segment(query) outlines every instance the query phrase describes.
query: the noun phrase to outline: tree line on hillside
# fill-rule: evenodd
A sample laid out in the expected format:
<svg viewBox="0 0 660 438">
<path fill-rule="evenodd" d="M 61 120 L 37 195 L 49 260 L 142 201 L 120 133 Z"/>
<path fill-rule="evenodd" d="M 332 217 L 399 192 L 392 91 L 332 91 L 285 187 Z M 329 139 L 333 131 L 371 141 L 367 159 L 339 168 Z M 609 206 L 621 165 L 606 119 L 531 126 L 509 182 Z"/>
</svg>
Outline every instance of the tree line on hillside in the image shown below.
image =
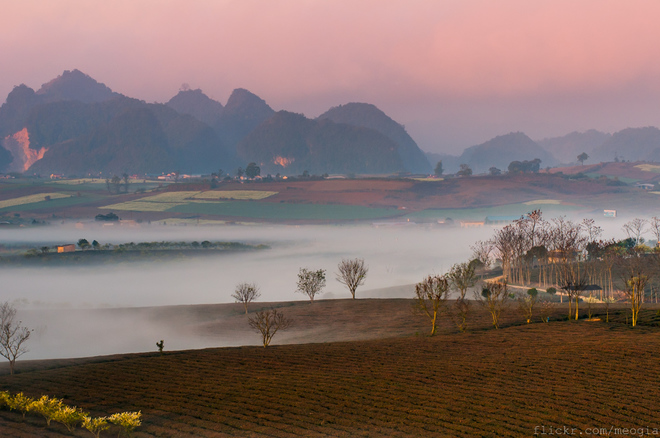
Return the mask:
<svg viewBox="0 0 660 438">
<path fill-rule="evenodd" d="M 511 161 L 507 168 L 508 174 L 533 173 L 538 173 L 540 170 L 541 159 L 535 158 L 536 159 L 519 161 L 517 160 Z M 459 169 L 456 173 L 457 176 L 471 176 L 473 171 L 470 165 L 462 162 Z M 442 176 L 444 172 L 444 167 L 441 159 L 439 160 L 434 169 L 434 174 L 438 177 Z M 494 166 L 493 166 L 488 169 L 488 174 L 492 176 L 502 175 L 502 170 Z M 589 158 L 588 154 L 584 153 L 577 156 L 577 160 L 583 165 L 585 161 Z"/>
</svg>

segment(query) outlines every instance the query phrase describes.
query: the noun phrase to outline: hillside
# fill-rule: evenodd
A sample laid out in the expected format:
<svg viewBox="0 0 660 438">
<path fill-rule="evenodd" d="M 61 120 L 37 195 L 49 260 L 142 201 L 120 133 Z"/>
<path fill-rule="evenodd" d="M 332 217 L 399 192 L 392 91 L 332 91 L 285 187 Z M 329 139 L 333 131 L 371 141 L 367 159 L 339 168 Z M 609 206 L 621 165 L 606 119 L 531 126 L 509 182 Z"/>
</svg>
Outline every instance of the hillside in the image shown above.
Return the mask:
<svg viewBox="0 0 660 438">
<path fill-rule="evenodd" d="M 602 161 L 613 161 L 617 160 L 636 161 L 651 161 L 660 160 L 660 129 L 650 126 L 639 128 L 628 128 L 615 133 L 599 147 L 593 151 L 593 159 L 595 162 Z"/>
<path fill-rule="evenodd" d="M 592 162 L 591 156 L 595 154 L 593 151 L 603 145 L 612 135 L 594 130 L 589 130 L 585 132 L 573 132 L 561 137 L 548 138 L 541 140 L 537 140 L 536 143 L 556 158 L 558 162 L 567 164 L 572 163 L 577 163 L 577 156 L 583 153 L 587 153 L 591 158 L 587 160 Z"/>
<path fill-rule="evenodd" d="M 541 167 L 551 166 L 556 165 L 558 161 L 536 143 L 523 133 L 517 132 L 496 137 L 482 144 L 467 148 L 459 158 L 459 163 L 464 163 L 469 165 L 475 173 L 482 173 L 487 171 L 491 167 L 495 167 L 503 171 L 506 171 L 510 163 L 514 161 L 532 160 L 537 158 L 541 160 Z"/>
<path fill-rule="evenodd" d="M 418 173 L 429 174 L 432 170 L 429 162 L 425 155 L 406 131 L 404 127 L 393 120 L 382 111 L 372 104 L 360 103 L 350 103 L 334 107 L 318 117 L 319 120 L 329 119 L 336 123 L 340 123 L 363 127 L 375 130 L 386 136 L 397 144 L 397 151 L 403 163 L 404 168 L 411 173 Z"/>
<path fill-rule="evenodd" d="M 247 90 L 238 88 L 234 90 L 230 96 L 224 108 L 221 116 L 216 123 L 212 126 L 218 134 L 222 142 L 230 151 L 234 152 L 239 142 L 243 139 L 259 125 L 273 115 L 275 112 L 264 100 Z"/>
<path fill-rule="evenodd" d="M 410 312 L 410 300 L 340 300 L 333 302 L 279 304 L 284 312 L 296 314 L 295 330 L 311 334 L 301 342 L 313 342 L 315 323 L 325 328 L 360 323 L 360 332 L 377 334 L 378 339 L 344 342 L 226 348 L 114 356 L 87 361 L 77 360 L 19 364 L 19 374 L 0 377 L 4 389 L 37 397 L 43 394 L 65 398 L 65 403 L 78 406 L 97 416 L 122 411 L 142 411 L 143 423 L 134 436 L 389 436 L 408 437 L 419 436 L 530 436 L 544 427 L 575 428 L 575 432 L 586 434 L 594 428 L 657 427 L 659 356 L 655 347 L 660 336 L 656 327 L 628 328 L 622 324 L 584 321 L 517 324 L 509 322 L 500 330 L 489 329 L 488 314 L 480 307 L 474 309 L 475 324 L 468 333 L 458 333 L 443 316 L 440 333 L 431 339 L 423 335 L 428 324 L 422 316 Z M 6 436 L 71 437 L 64 427 L 54 423 L 48 428 L 40 416 L 0 411 L 0 431 Z M 629 377 L 643 370 L 646 378 L 635 380 L 633 394 Z M 208 324 L 209 334 L 216 333 L 219 328 L 212 319 Z M 655 308 L 647 310 L 645 317 L 655 314 Z M 74 436 L 85 436 L 79 429 Z"/>
<path fill-rule="evenodd" d="M 212 129 L 207 125 L 190 116 L 180 115 L 164 105 L 150 104 L 127 98 L 118 98 L 101 103 L 57 102 L 36 107 L 31 112 L 25 130 L 29 149 L 42 152 L 42 158 L 24 166 L 32 173 L 87 174 L 158 173 L 171 171 L 175 169 L 185 172 L 211 172 L 230 163 L 229 155 Z M 17 152 L 26 151 L 24 147 Z"/>
<path fill-rule="evenodd" d="M 222 115 L 224 107 L 221 103 L 209 98 L 199 89 L 194 90 L 182 90 L 165 104 L 181 114 L 188 114 L 205 123 L 212 126 L 218 122 Z"/>
<path fill-rule="evenodd" d="M 262 167 L 262 172 L 274 173 L 300 174 L 306 171 L 317 174 L 330 173 L 372 173 L 379 174 L 403 171 L 404 167 L 397 151 L 397 145 L 383 134 L 371 129 L 333 122 L 327 119 L 315 121 L 298 114 L 280 111 L 257 127 L 238 145 L 237 154 L 245 161 L 255 161 Z"/>
</svg>

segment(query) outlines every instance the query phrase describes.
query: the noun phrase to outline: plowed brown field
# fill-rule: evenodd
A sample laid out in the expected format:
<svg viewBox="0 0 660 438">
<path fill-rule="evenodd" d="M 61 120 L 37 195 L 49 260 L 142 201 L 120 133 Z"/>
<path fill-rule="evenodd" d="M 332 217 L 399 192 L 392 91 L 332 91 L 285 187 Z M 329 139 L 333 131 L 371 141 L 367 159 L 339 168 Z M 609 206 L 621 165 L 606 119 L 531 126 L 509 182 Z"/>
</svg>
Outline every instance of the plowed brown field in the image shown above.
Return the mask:
<svg viewBox="0 0 660 438">
<path fill-rule="evenodd" d="M 644 326 L 633 329 L 621 324 L 580 320 L 518 325 L 512 315 L 508 326 L 499 330 L 487 329 L 487 314 L 475 308 L 475 325 L 470 333 L 457 333 L 447 324 L 437 337 L 413 336 L 362 341 L 212 349 L 108 358 L 106 362 L 85 363 L 0 377 L 0 386 L 12 392 L 23 391 L 32 396 L 44 394 L 56 395 L 97 415 L 129 410 L 142 410 L 144 423 L 134 436 L 219 437 L 372 436 L 395 437 L 447 436 L 470 437 L 535 436 L 535 432 L 568 428 L 578 435 L 596 435 L 592 428 L 651 428 L 660 428 L 657 412 L 660 407 L 660 328 Z M 0 435 L 5 436 L 72 436 L 60 425 L 46 426 L 42 418 L 0 411 Z M 74 436 L 85 436 L 87 432 L 78 430 Z M 379 329 L 386 331 L 386 317 Z"/>
</svg>

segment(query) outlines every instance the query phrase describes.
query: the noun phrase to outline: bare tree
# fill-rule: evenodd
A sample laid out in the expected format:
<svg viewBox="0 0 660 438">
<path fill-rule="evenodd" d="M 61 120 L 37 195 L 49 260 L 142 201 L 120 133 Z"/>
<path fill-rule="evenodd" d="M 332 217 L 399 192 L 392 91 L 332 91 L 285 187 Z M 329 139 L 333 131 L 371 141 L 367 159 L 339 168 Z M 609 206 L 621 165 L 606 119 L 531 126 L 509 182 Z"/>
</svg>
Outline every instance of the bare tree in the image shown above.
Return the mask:
<svg viewBox="0 0 660 438">
<path fill-rule="evenodd" d="M 581 297 L 587 286 L 586 278 L 580 272 L 580 268 L 579 263 L 568 263 L 562 266 L 563 276 L 564 280 L 560 287 L 567 293 L 569 305 L 568 312 L 568 318 L 570 321 L 572 314 L 572 301 L 575 301 L 575 315 L 574 319 L 578 321 L 579 311 L 578 305 L 580 297 Z"/>
<path fill-rule="evenodd" d="M 622 279 L 624 284 L 623 290 L 631 305 L 631 312 L 632 326 L 635 327 L 637 325 L 639 312 L 644 301 L 645 288 L 649 280 L 649 273 L 644 264 L 644 260 L 638 257 L 631 257 L 624 260 Z"/>
<path fill-rule="evenodd" d="M 601 236 L 603 231 L 602 227 L 595 225 L 595 220 L 591 218 L 585 218 L 581 223 L 582 228 L 587 232 L 588 236 L 588 241 L 593 242 L 597 240 Z"/>
<path fill-rule="evenodd" d="M 532 321 L 534 308 L 536 304 L 537 300 L 538 292 L 536 288 L 530 288 L 524 293 L 519 293 L 517 299 L 518 306 L 521 313 L 526 320 L 528 324 Z"/>
<path fill-rule="evenodd" d="M 475 273 L 475 267 L 473 263 L 460 263 L 452 266 L 447 276 L 451 284 L 459 293 L 459 295 L 454 304 L 455 315 L 456 315 L 455 321 L 460 331 L 463 332 L 467 330 L 467 320 L 470 307 L 470 303 L 466 297 L 467 291 L 475 285 L 477 281 L 477 277 Z"/>
<path fill-rule="evenodd" d="M 455 288 L 459 293 L 459 298 L 465 298 L 468 289 L 474 287 L 477 281 L 477 277 L 475 273 L 475 267 L 473 263 L 459 263 L 452 266 L 447 276 L 453 288 Z"/>
<path fill-rule="evenodd" d="M 635 218 L 630 221 L 624 224 L 623 227 L 624 231 L 627 233 L 628 237 L 634 239 L 636 245 L 641 245 L 641 237 L 646 231 L 647 220 L 638 218 Z"/>
<path fill-rule="evenodd" d="M 347 286 L 354 300 L 357 287 L 364 283 L 369 268 L 365 266 L 364 259 L 355 258 L 357 259 L 342 259 L 338 266 L 339 271 L 336 275 L 336 280 Z"/>
<path fill-rule="evenodd" d="M 481 305 L 487 308 L 492 318 L 493 325 L 497 330 L 499 327 L 499 320 L 502 311 L 508 302 L 509 296 L 506 282 L 485 282 L 483 286 L 481 294 L 479 295 L 475 293 L 475 297 Z"/>
<path fill-rule="evenodd" d="M 415 293 L 417 302 L 416 304 L 417 308 L 431 319 L 432 327 L 430 336 L 434 335 L 436 331 L 438 314 L 446 305 L 450 283 L 446 276 L 431 276 L 431 275 L 415 286 Z"/>
<path fill-rule="evenodd" d="M 316 295 L 320 294 L 322 289 L 326 284 L 325 270 L 321 269 L 315 271 L 309 270 L 305 268 L 301 268 L 298 274 L 297 291 L 298 292 L 306 294 L 310 299 L 312 303 Z"/>
<path fill-rule="evenodd" d="M 491 254 L 493 251 L 493 245 L 491 241 L 477 241 L 474 245 L 469 248 L 473 251 L 472 257 L 473 261 L 476 260 L 482 265 L 479 270 L 482 275 L 487 271 L 490 266 L 491 262 Z"/>
<path fill-rule="evenodd" d="M 659 218 L 655 216 L 649 221 L 650 226 L 650 230 L 655 237 L 656 241 L 656 246 L 660 246 L 660 218 Z"/>
<path fill-rule="evenodd" d="M 16 359 L 29 351 L 24 344 L 30 337 L 32 331 L 26 327 L 22 325 L 22 321 L 16 319 L 17 309 L 7 301 L 0 303 L 0 355 L 9 360 L 10 370 L 10 374 L 14 373 Z"/>
<path fill-rule="evenodd" d="M 263 346 L 266 347 L 270 344 L 275 334 L 280 330 L 284 330 L 291 326 L 292 320 L 289 318 L 285 317 L 283 313 L 279 312 L 275 309 L 257 311 L 253 316 L 249 317 L 248 320 L 250 327 L 261 334 Z"/>
<path fill-rule="evenodd" d="M 248 315 L 248 304 L 261 296 L 261 294 L 257 285 L 253 283 L 244 283 L 237 284 L 235 291 L 231 296 L 238 302 L 243 304 L 245 309 L 245 314 Z"/>
</svg>

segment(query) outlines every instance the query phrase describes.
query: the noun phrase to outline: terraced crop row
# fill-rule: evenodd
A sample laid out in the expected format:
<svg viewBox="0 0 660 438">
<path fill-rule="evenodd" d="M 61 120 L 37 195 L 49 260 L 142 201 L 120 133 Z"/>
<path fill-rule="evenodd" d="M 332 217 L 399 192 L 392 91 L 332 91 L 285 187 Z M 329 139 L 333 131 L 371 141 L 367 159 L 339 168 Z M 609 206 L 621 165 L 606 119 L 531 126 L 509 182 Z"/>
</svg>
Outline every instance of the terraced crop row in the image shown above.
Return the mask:
<svg viewBox="0 0 660 438">
<path fill-rule="evenodd" d="M 591 427 L 659 427 L 657 414 L 660 397 L 660 331 L 654 327 L 629 328 L 620 324 L 580 321 L 511 326 L 498 330 L 480 330 L 463 334 L 446 332 L 433 338 L 419 336 L 382 340 L 279 346 L 212 349 L 155 355 L 138 355 L 117 361 L 30 372 L 0 378 L 2 388 L 31 394 L 50 393 L 71 401 L 92 413 L 141 410 L 144 424 L 135 436 L 261 436 L 284 437 L 309 436 L 484 436 L 532 436 L 535 426 L 572 427 L 582 432 Z M 0 413 L 0 431 L 17 430 L 21 417 L 5 412 Z M 65 431 L 50 427 L 46 436 L 63 436 Z"/>
</svg>

